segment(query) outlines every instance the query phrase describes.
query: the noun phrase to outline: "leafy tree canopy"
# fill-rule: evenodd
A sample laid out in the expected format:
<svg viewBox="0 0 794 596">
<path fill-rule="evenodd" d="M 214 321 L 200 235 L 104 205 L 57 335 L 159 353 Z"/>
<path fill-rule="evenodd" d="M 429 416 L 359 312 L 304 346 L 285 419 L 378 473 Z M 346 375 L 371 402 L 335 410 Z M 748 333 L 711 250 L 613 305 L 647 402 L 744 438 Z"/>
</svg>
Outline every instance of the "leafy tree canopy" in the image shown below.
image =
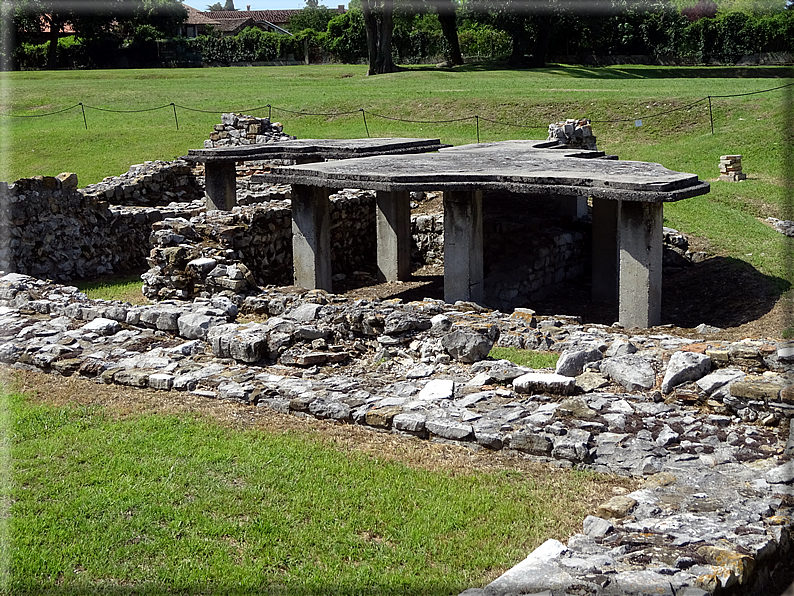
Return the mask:
<svg viewBox="0 0 794 596">
<path fill-rule="evenodd" d="M 292 32 L 296 32 L 308 29 L 323 32 L 327 30 L 328 24 L 332 18 L 338 14 L 336 10 L 330 9 L 324 5 L 319 5 L 317 0 L 306 0 L 306 7 L 291 16 L 287 26 L 288 30 Z"/>
</svg>

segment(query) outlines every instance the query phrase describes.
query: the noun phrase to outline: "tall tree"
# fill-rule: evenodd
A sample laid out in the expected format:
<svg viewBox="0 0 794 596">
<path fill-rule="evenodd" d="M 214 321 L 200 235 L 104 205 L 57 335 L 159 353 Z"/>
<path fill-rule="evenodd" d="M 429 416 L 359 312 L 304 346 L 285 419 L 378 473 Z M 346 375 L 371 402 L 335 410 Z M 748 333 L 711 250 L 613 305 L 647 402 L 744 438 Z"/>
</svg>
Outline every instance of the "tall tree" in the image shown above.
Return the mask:
<svg viewBox="0 0 794 596">
<path fill-rule="evenodd" d="M 47 69 L 57 68 L 57 56 L 58 40 L 68 24 L 82 42 L 90 42 L 105 37 L 117 38 L 119 44 L 133 35 L 136 28 L 142 25 L 150 25 L 165 35 L 173 35 L 177 24 L 184 20 L 187 12 L 179 0 L 86 0 L 79 4 L 72 0 L 17 0 L 15 7 L 15 21 L 26 24 L 17 43 L 41 37 L 45 32 L 48 44 Z"/>
<path fill-rule="evenodd" d="M 449 49 L 448 61 L 453 65 L 461 65 L 464 63 L 460 47 L 458 36 L 456 6 L 454 0 L 436 0 L 434 4 L 436 8 L 439 21 Z"/>
<path fill-rule="evenodd" d="M 361 4 L 366 31 L 369 67 L 367 74 L 372 75 L 394 72 L 400 69 L 394 63 L 392 57 L 392 40 L 393 30 L 394 0 L 362 0 Z"/>
</svg>

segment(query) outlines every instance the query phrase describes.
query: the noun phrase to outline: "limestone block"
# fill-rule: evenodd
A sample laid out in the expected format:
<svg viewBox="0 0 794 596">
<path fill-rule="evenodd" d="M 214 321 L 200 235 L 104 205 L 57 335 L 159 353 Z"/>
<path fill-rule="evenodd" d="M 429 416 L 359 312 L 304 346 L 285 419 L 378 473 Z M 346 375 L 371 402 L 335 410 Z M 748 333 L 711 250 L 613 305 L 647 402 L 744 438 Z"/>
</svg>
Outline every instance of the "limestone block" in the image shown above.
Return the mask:
<svg viewBox="0 0 794 596">
<path fill-rule="evenodd" d="M 521 393 L 547 393 L 563 395 L 569 395 L 575 390 L 575 379 L 553 373 L 528 373 L 517 378 L 513 382 L 513 387 L 516 392 Z"/>
<path fill-rule="evenodd" d="M 618 495 L 601 504 L 597 510 L 597 516 L 605 519 L 622 518 L 626 517 L 637 504 L 636 500 L 628 496 L 622 495 Z"/>
<path fill-rule="evenodd" d="M 605 374 L 614 381 L 622 385 L 629 391 L 643 390 L 652 388 L 656 383 L 655 372 L 649 361 L 642 356 L 635 354 L 620 356 L 606 359 L 601 366 L 601 372 Z"/>
<path fill-rule="evenodd" d="M 668 393 L 676 386 L 691 381 L 697 381 L 708 373 L 711 367 L 711 361 L 709 357 L 701 353 L 680 351 L 674 353 L 669 361 L 663 382 L 661 387 L 662 393 Z"/>
<path fill-rule="evenodd" d="M 471 425 L 453 419 L 445 418 L 428 418 L 425 422 L 425 428 L 434 435 L 439 436 L 443 438 L 457 440 L 463 440 L 469 438 L 474 431 Z"/>
<path fill-rule="evenodd" d="M 560 375 L 571 377 L 575 377 L 582 374 L 584 365 L 590 362 L 594 362 L 603 359 L 602 353 L 597 349 L 582 349 L 580 350 L 566 350 L 560 356 L 557 362 L 555 372 Z"/>
</svg>

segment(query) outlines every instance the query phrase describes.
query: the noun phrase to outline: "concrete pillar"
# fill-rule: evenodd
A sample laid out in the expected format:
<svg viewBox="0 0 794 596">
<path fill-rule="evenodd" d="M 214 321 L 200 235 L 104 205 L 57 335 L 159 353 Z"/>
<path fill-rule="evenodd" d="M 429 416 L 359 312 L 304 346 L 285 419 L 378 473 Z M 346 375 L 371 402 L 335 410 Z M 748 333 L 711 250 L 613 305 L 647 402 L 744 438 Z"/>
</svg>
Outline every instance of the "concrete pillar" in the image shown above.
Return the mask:
<svg viewBox="0 0 794 596">
<path fill-rule="evenodd" d="M 619 321 L 625 328 L 636 327 L 644 328 L 660 324 L 661 319 L 662 254 L 663 224 L 663 203 L 656 203 L 620 201 L 618 209 L 619 269 Z"/>
<path fill-rule="evenodd" d="M 482 191 L 448 191 L 443 194 L 444 212 L 444 298 L 446 302 L 453 303 L 459 300 L 481 303 L 483 299 L 483 246 Z"/>
<path fill-rule="evenodd" d="M 236 205 L 236 171 L 235 162 L 231 161 L 207 161 L 205 164 L 205 201 L 207 210 L 222 210 L 229 211 Z"/>
<path fill-rule="evenodd" d="M 331 265 L 330 227 L 329 189 L 320 187 L 294 184 L 292 188 L 292 215 L 294 284 L 305 289 L 321 289 L 332 292 Z"/>
<path fill-rule="evenodd" d="M 379 278 L 383 281 L 402 281 L 410 279 L 411 273 L 410 253 L 411 249 L 410 198 L 409 192 L 391 192 L 377 191 L 376 196 L 377 263 Z"/>
<path fill-rule="evenodd" d="M 605 199 L 593 198 L 592 223 L 592 239 L 591 264 L 592 274 L 591 297 L 594 302 L 601 302 L 616 303 L 618 298 L 618 250 L 617 223 L 618 201 Z"/>
</svg>

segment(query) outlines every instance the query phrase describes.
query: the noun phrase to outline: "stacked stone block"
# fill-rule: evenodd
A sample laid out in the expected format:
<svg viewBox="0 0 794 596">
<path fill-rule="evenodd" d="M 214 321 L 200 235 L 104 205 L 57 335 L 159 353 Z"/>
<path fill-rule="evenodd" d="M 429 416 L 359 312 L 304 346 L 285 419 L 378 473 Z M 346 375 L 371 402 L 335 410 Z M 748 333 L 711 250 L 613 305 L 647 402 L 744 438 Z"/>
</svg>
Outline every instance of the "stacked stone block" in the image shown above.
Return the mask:
<svg viewBox="0 0 794 596">
<path fill-rule="evenodd" d="M 294 137 L 283 133 L 283 126 L 280 122 L 271 123 L 270 119 L 232 113 L 223 113 L 221 124 L 216 124 L 208 140 L 203 141 L 205 148 L 259 144 L 296 139 Z"/>
<path fill-rule="evenodd" d="M 547 140 L 555 140 L 561 145 L 592 150 L 597 150 L 596 142 L 596 138 L 593 134 L 590 119 L 568 119 L 563 122 L 551 123 L 549 126 L 549 132 Z"/>
<path fill-rule="evenodd" d="M 719 180 L 726 181 L 734 181 L 734 182 L 746 179 L 746 175 L 742 172 L 742 155 L 724 155 L 720 157 L 719 169 L 720 167 L 720 173 Z"/>
</svg>

